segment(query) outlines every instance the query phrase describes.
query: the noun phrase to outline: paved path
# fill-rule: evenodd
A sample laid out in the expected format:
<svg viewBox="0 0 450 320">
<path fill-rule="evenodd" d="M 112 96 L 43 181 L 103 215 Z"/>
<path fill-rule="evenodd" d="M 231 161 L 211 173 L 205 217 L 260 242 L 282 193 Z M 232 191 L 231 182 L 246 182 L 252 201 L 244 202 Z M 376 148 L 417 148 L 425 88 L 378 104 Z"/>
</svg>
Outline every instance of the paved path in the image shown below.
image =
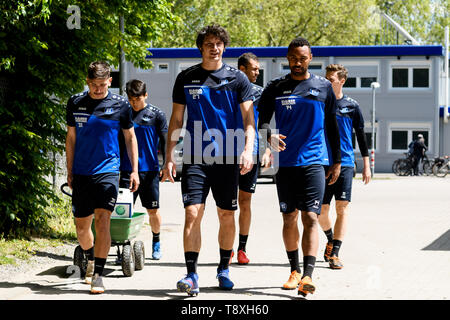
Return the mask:
<svg viewBox="0 0 450 320">
<path fill-rule="evenodd" d="M 450 179 L 431 177 L 397 177 L 387 174 L 378 174 L 376 179 L 365 187 L 359 179 L 355 179 L 348 230 L 340 255 L 345 267 L 341 270 L 331 270 L 323 260 L 322 254 L 326 239 L 324 233 L 320 231 L 320 247 L 313 279 L 318 289 L 314 295 L 308 296 L 308 300 L 349 299 L 450 299 Z M 145 268 L 129 278 L 124 277 L 119 266 L 114 265 L 113 250 L 107 264 L 105 281 L 107 292 L 100 296 L 89 295 L 89 287 L 66 273 L 71 264 L 71 255 L 56 257 L 54 263 L 32 274 L 22 275 L 7 281 L 0 279 L 0 300 L 36 300 L 41 299 L 84 300 L 111 299 L 132 300 L 185 299 L 187 295 L 176 292 L 176 283 L 186 272 L 184 262 L 182 239 L 184 216 L 181 200 L 180 184 L 163 183 L 161 187 L 161 197 L 163 222 L 161 234 L 163 257 L 159 262 L 148 258 L 151 254 L 151 233 L 148 224 L 142 228 L 138 238 L 144 240 L 147 253 Z M 203 240 L 198 269 L 201 292 L 199 296 L 188 300 L 284 300 L 299 299 L 295 291 L 286 291 L 279 289 L 289 276 L 289 266 L 281 235 L 282 220 L 278 208 L 275 185 L 261 180 L 254 197 L 252 225 L 247 247 L 251 262 L 248 266 L 238 266 L 235 262 L 231 267 L 231 275 L 236 287 L 232 292 L 219 291 L 215 277 L 219 253 L 217 241 L 218 221 L 213 198 L 209 196 L 203 223 Z"/>
</svg>

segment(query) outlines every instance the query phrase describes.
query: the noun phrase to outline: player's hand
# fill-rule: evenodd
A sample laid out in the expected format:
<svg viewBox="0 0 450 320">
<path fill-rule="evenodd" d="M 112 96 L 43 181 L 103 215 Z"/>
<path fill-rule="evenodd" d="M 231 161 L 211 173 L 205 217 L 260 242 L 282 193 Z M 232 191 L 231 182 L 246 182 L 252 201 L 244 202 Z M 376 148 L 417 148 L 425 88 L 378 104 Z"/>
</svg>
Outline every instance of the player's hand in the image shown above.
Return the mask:
<svg viewBox="0 0 450 320">
<path fill-rule="evenodd" d="M 239 166 L 241 170 L 240 169 L 240 174 L 243 175 L 244 175 L 250 171 L 252 171 L 251 170 L 253 166 L 253 155 L 251 151 L 245 151 L 241 154 L 240 159 L 240 164 Z"/>
<path fill-rule="evenodd" d="M 266 151 L 263 155 L 261 159 L 261 167 L 268 168 L 271 166 L 273 159 L 272 155 L 269 148 L 268 147 Z"/>
<path fill-rule="evenodd" d="M 166 182 L 164 181 L 168 180 L 173 183 L 175 182 L 174 177 L 176 177 L 176 165 L 174 162 L 170 161 L 166 161 L 166 162 L 160 174 L 161 178 L 161 182 Z"/>
<path fill-rule="evenodd" d="M 272 149 L 273 150 L 277 152 L 284 151 L 286 148 L 286 144 L 283 140 L 287 137 L 281 134 L 272 134 L 269 142 Z"/>
<path fill-rule="evenodd" d="M 140 183 L 139 178 L 139 176 L 137 172 L 131 172 L 130 177 L 130 188 L 129 188 L 131 192 L 135 192 L 138 188 Z"/>
<path fill-rule="evenodd" d="M 337 180 L 340 174 L 341 168 L 341 164 L 339 163 L 334 163 L 329 169 L 327 173 L 325 178 L 328 179 L 331 175 L 331 178 L 328 184 L 329 185 L 330 185 L 334 184 Z"/>
<path fill-rule="evenodd" d="M 364 184 L 368 184 L 371 180 L 371 171 L 369 167 L 365 166 L 364 167 L 362 173 L 362 182 L 363 180 Z"/>
</svg>

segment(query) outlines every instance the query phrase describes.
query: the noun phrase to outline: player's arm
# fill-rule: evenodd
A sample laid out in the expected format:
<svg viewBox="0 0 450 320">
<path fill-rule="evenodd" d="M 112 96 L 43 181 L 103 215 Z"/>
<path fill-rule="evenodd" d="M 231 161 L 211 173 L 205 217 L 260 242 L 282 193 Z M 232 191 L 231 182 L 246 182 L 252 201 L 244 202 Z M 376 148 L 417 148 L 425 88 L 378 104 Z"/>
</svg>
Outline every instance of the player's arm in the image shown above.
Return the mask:
<svg viewBox="0 0 450 320">
<path fill-rule="evenodd" d="M 246 137 L 244 150 L 241 156 L 240 162 L 241 172 L 239 172 L 243 175 L 250 171 L 253 166 L 253 154 L 255 134 L 254 112 L 253 109 L 253 100 L 248 100 L 241 103 L 240 106 L 243 122 L 245 134 Z"/>
<path fill-rule="evenodd" d="M 137 190 L 139 185 L 138 164 L 138 150 L 137 139 L 135 133 L 133 125 L 130 129 L 122 129 L 124 137 L 127 153 L 131 163 L 132 171 L 130 175 L 130 190 L 133 192 Z"/>
<path fill-rule="evenodd" d="M 166 146 L 165 155 L 165 163 L 162 172 L 162 176 L 161 181 L 163 182 L 168 179 L 169 181 L 173 183 L 176 176 L 176 165 L 174 159 L 174 151 L 180 135 L 183 124 L 184 115 L 185 109 L 185 104 L 173 103 L 172 114 L 169 122 L 169 126 L 167 134 Z"/>
<path fill-rule="evenodd" d="M 355 128 L 355 133 L 360 151 L 363 160 L 362 181 L 366 184 L 370 182 L 371 178 L 370 162 L 369 157 L 368 147 L 366 137 L 364 130 L 364 128 Z"/>
<path fill-rule="evenodd" d="M 270 122 L 272 118 L 275 111 L 275 100 L 271 92 L 271 88 L 270 83 L 264 90 L 261 96 L 258 106 L 259 115 L 258 120 L 258 129 L 262 137 L 267 137 L 264 140 L 267 152 L 268 144 L 275 151 L 279 152 L 285 150 L 287 144 L 282 140 L 287 137 L 281 134 L 273 134 L 270 126 Z"/>
<path fill-rule="evenodd" d="M 76 135 L 76 127 L 72 126 L 67 126 L 67 132 L 65 145 L 66 147 L 66 155 L 67 177 L 67 182 L 70 188 L 72 188 L 73 172 L 72 174 L 74 155 L 75 151 Z"/>
<path fill-rule="evenodd" d="M 329 183 L 329 185 L 334 184 L 337 180 L 340 174 L 341 166 L 340 134 L 336 117 L 336 99 L 333 91 L 330 85 L 325 107 L 325 129 L 330 147 L 333 160 L 333 163 L 326 174 L 326 179 L 331 176 Z"/>
</svg>

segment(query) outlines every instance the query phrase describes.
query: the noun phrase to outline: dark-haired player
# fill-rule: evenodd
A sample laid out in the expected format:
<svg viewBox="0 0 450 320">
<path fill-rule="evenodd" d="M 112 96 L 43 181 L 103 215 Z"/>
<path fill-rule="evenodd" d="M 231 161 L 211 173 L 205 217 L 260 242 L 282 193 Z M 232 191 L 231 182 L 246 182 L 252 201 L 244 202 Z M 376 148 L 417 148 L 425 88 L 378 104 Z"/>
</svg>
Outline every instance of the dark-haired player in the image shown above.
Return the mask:
<svg viewBox="0 0 450 320">
<path fill-rule="evenodd" d="M 318 246 L 318 222 L 325 186 L 325 175 L 331 178 L 333 184 L 339 175 L 340 167 L 340 157 L 339 134 L 335 116 L 336 100 L 330 82 L 324 78 L 309 73 L 308 66 L 312 59 L 311 49 L 307 40 L 300 37 L 293 40 L 288 47 L 287 58 L 291 72 L 268 83 L 263 92 L 259 102 L 259 119 L 258 128 L 267 130 L 271 147 L 279 153 L 279 169 L 277 173 L 276 180 L 280 208 L 283 218 L 283 238 L 291 268 L 289 280 L 282 287 L 286 289 L 298 289 L 298 294 L 305 295 L 316 290 L 311 278 L 315 265 Z M 304 229 L 302 237 L 304 272 L 302 276 L 299 265 L 298 248 L 300 236 L 298 226 L 299 209 Z M 322 165 L 329 165 L 327 150 L 326 135 L 330 143 L 334 163 L 326 174 Z M 274 113 L 278 134 L 271 134 L 269 123 Z"/>
<path fill-rule="evenodd" d="M 172 182 L 176 173 L 173 152 L 183 125 L 184 113 L 187 108 L 186 132 L 184 137 L 182 177 L 181 182 L 183 202 L 185 208 L 184 247 L 187 276 L 176 283 L 179 290 L 193 296 L 199 293 L 197 267 L 197 262 L 201 245 L 201 222 L 204 212 L 206 198 L 211 190 L 216 203 L 219 220 L 219 233 L 220 261 L 216 272 L 220 289 L 231 290 L 234 285 L 229 276 L 229 264 L 235 236 L 235 226 L 234 213 L 237 208 L 237 191 L 239 174 L 245 174 L 251 170 L 253 165 L 253 143 L 255 135 L 251 84 L 242 72 L 222 62 L 222 55 L 229 42 L 229 35 L 225 29 L 217 25 L 209 25 L 198 32 L 196 43 L 202 55 L 202 62 L 183 71 L 177 77 L 173 91 L 173 109 L 169 125 L 166 161 L 163 171 L 163 181 L 168 179 Z"/>
<path fill-rule="evenodd" d="M 126 83 L 126 91 L 129 102 L 132 107 L 132 116 L 134 124 L 134 128 L 138 144 L 139 162 L 138 166 L 140 182 L 139 188 L 133 194 L 135 202 L 139 195 L 142 204 L 146 209 L 149 216 L 149 220 L 153 236 L 152 241 L 152 258 L 158 261 L 161 257 L 160 235 L 161 217 L 159 210 L 159 185 L 160 171 L 158 157 L 158 146 L 161 145 L 164 152 L 167 135 L 167 123 L 165 114 L 157 107 L 146 102 L 148 95 L 145 82 L 135 79 Z M 130 161 L 126 156 L 126 150 L 122 148 L 120 187 L 128 187 L 130 174 L 132 169 Z"/>
<path fill-rule="evenodd" d="M 105 289 L 102 280 L 103 271 L 111 244 L 110 229 L 110 217 L 115 205 L 118 193 L 120 159 L 119 132 L 123 132 L 127 153 L 131 161 L 130 188 L 133 192 L 139 187 L 137 145 L 131 115 L 131 107 L 124 97 L 111 93 L 108 89 L 112 82 L 110 65 L 105 62 L 98 61 L 90 64 L 88 70 L 87 83 L 89 90 L 71 97 L 67 104 L 67 130 L 66 144 L 67 178 L 69 186 L 73 189 L 72 200 L 72 205 L 78 240 L 88 259 L 88 263 L 85 282 L 91 283 L 91 293 L 103 293 Z M 94 250 L 94 239 L 91 226 L 94 215 L 96 236 Z"/>
</svg>

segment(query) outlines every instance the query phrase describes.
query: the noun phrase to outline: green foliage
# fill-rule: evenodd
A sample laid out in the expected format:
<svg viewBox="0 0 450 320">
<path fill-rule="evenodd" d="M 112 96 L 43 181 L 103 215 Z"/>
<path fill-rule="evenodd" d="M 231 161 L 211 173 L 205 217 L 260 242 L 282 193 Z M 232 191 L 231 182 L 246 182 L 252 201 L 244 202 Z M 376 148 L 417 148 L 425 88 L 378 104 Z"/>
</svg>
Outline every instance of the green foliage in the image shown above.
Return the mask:
<svg viewBox="0 0 450 320">
<path fill-rule="evenodd" d="M 148 46 L 169 30 L 174 19 L 167 0 L 142 1 L 134 0 L 96 1 L 74 0 L 17 0 L 0 2 L 0 140 L 1 144 L 0 153 L 0 236 L 14 237 L 42 229 L 48 222 L 49 214 L 45 211 L 51 201 L 57 201 L 52 185 L 44 178 L 54 171 L 53 154 L 64 150 L 65 128 L 65 103 L 70 95 L 82 90 L 88 65 L 91 61 L 104 60 L 118 67 L 119 57 L 119 43 L 124 49 L 126 59 L 138 67 L 151 68 L 151 62 L 146 59 Z M 80 28 L 68 28 L 67 21 L 71 14 L 66 12 L 69 5 L 77 5 L 80 10 Z M 119 14 L 124 16 L 126 28 L 123 36 L 119 29 Z"/>
<path fill-rule="evenodd" d="M 203 0 L 173 0 L 173 12 L 182 19 L 177 22 L 175 30 L 154 44 L 160 47 L 195 47 L 196 32 L 202 27 L 215 22 L 225 27 L 230 34 L 232 46 L 287 46 L 292 39 L 298 36 L 304 36 L 313 46 L 340 45 L 364 45 L 397 44 L 397 34 L 392 27 L 386 27 L 386 22 L 380 18 L 380 10 L 387 13 L 415 38 L 426 44 L 443 42 L 444 27 L 450 23 L 450 0 L 394 0 L 390 1 L 382 0 L 312 0 L 231 0 L 225 1 Z M 398 37 L 398 43 L 403 44 L 405 39 Z"/>
</svg>

